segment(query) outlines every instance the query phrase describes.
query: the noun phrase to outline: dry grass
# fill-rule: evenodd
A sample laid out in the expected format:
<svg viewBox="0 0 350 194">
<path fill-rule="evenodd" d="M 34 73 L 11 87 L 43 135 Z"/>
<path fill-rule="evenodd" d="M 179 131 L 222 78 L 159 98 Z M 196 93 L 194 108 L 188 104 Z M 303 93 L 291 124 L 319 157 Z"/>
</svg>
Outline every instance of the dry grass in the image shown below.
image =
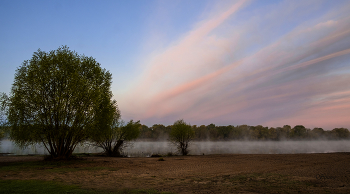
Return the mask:
<svg viewBox="0 0 350 194">
<path fill-rule="evenodd" d="M 64 162 L 42 161 L 43 157 L 0 156 L 0 180 L 37 180 L 52 181 L 79 186 L 81 188 L 98 191 L 120 191 L 132 189 L 152 189 L 161 192 L 184 193 L 350 193 L 350 153 L 331 153 L 329 154 L 295 154 L 263 155 L 228 155 L 182 156 L 163 157 L 165 161 L 159 161 L 159 158 L 118 158 L 96 157 L 84 157 L 84 160 L 79 160 Z"/>
</svg>

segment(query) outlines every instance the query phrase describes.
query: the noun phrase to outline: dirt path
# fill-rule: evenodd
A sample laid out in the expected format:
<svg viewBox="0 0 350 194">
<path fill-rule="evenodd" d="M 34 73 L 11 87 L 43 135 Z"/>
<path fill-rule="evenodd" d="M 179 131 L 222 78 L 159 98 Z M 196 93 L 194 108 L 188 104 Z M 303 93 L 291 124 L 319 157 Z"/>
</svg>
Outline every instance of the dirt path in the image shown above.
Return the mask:
<svg viewBox="0 0 350 194">
<path fill-rule="evenodd" d="M 159 158 L 117 158 L 95 157 L 86 157 L 82 160 L 63 163 L 51 162 L 43 162 L 41 157 L 18 157 L 4 156 L 0 157 L 0 179 L 31 179 L 50 180 L 79 185 L 84 188 L 108 190 L 113 191 L 127 188 L 136 189 L 155 189 L 159 191 L 164 191 L 178 193 L 278 193 L 282 192 L 299 193 L 350 193 L 350 153 L 331 153 L 329 154 L 289 154 L 267 155 L 220 155 L 163 157 L 165 161 L 158 161 Z M 32 164 L 29 168 L 23 161 L 30 160 Z"/>
</svg>

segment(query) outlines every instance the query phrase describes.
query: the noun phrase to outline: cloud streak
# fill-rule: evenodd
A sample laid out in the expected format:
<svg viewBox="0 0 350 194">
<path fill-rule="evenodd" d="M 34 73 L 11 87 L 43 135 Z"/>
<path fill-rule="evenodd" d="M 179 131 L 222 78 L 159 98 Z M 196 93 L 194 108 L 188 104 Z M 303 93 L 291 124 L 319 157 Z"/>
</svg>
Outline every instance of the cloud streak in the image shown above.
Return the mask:
<svg viewBox="0 0 350 194">
<path fill-rule="evenodd" d="M 161 123 L 170 124 L 181 117 L 194 124 L 204 124 L 215 123 L 219 125 L 239 124 L 279 126 L 287 124 L 291 125 L 302 124 L 308 127 L 322 127 L 329 129 L 336 127 L 350 127 L 349 119 L 350 89 L 349 81 L 350 67 L 350 8 L 349 3 L 341 1 L 328 6 L 322 1 L 312 1 L 314 7 L 304 6 L 310 2 L 295 1 L 291 2 L 287 1 L 276 5 L 252 9 L 256 4 L 238 0 L 226 9 L 219 11 L 208 19 L 200 22 L 190 31 L 163 50 L 152 53 L 144 73 L 129 92 L 123 95 L 120 105 L 122 112 L 127 117 L 138 119 L 147 124 Z M 290 21 L 290 17 L 298 18 L 288 24 L 282 21 Z M 261 32 L 257 31 L 254 26 L 261 27 Z M 262 26 L 274 27 L 268 30 Z"/>
</svg>

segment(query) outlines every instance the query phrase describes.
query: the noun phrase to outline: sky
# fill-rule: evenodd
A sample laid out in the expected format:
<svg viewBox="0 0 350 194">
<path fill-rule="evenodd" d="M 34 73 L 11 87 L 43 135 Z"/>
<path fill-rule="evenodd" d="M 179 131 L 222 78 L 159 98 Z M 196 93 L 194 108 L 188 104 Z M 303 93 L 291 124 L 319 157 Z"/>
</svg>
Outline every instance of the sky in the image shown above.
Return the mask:
<svg viewBox="0 0 350 194">
<path fill-rule="evenodd" d="M 207 125 L 211 123 L 218 125 L 261 125 L 271 127 L 303 125 L 308 128 L 321 127 L 327 130 L 339 127 L 350 128 L 350 1 L 344 0 L 278 0 L 223 0 L 174 0 L 91 1 L 87 0 L 63 1 L 40 1 L 2 0 L 0 6 L 0 92 L 9 93 L 13 82 L 15 70 L 37 50 L 50 51 L 64 45 L 80 54 L 93 57 L 107 70 L 113 74 L 112 91 L 117 102 L 124 120 L 138 120 L 149 126 L 156 124 L 170 125 L 180 118 L 193 125 Z"/>
</svg>

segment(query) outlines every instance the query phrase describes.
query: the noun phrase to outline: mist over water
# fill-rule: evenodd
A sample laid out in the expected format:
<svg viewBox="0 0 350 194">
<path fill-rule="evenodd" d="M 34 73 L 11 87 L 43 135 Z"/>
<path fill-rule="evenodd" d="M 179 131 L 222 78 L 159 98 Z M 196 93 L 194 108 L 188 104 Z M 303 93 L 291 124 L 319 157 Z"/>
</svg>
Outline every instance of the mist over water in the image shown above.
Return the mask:
<svg viewBox="0 0 350 194">
<path fill-rule="evenodd" d="M 49 154 L 43 145 L 38 144 L 35 146 L 30 146 L 24 149 L 22 149 L 19 147 L 15 145 L 15 143 L 9 140 L 4 140 L 0 141 L 0 153 L 10 153 L 16 155 L 31 155 L 36 154 L 43 155 L 47 155 Z M 90 146 L 80 146 L 78 145 L 74 151 L 73 153 L 99 153 L 103 151 L 101 148 L 94 147 Z"/>
<path fill-rule="evenodd" d="M 348 140 L 329 141 L 325 140 L 320 140 L 318 141 L 237 141 L 193 142 L 190 147 L 190 155 L 215 154 L 282 154 L 305 153 L 318 153 L 341 152 L 350 152 L 350 141 Z M 169 153 L 169 152 L 176 153 L 176 150 L 172 143 L 166 142 L 134 142 L 133 147 L 125 149 L 125 153 L 132 157 L 134 156 L 151 154 L 159 154 L 163 155 Z"/>
<path fill-rule="evenodd" d="M 314 141 L 224 141 L 192 142 L 189 148 L 190 150 L 190 155 L 215 154 L 283 154 L 306 153 L 318 153 L 341 152 L 350 152 L 350 140 L 316 140 Z M 130 157 L 148 157 L 154 154 L 166 155 L 166 154 L 171 153 L 176 154 L 176 149 L 174 145 L 166 141 L 149 142 L 147 141 L 138 141 L 129 143 L 129 146 L 124 149 L 124 154 Z M 12 153 L 16 155 L 41 154 L 49 154 L 42 145 L 32 146 L 25 149 L 21 149 L 15 145 L 11 140 L 1 140 L 0 153 Z M 103 149 L 90 146 L 78 146 L 73 153 L 101 153 Z"/>
</svg>

